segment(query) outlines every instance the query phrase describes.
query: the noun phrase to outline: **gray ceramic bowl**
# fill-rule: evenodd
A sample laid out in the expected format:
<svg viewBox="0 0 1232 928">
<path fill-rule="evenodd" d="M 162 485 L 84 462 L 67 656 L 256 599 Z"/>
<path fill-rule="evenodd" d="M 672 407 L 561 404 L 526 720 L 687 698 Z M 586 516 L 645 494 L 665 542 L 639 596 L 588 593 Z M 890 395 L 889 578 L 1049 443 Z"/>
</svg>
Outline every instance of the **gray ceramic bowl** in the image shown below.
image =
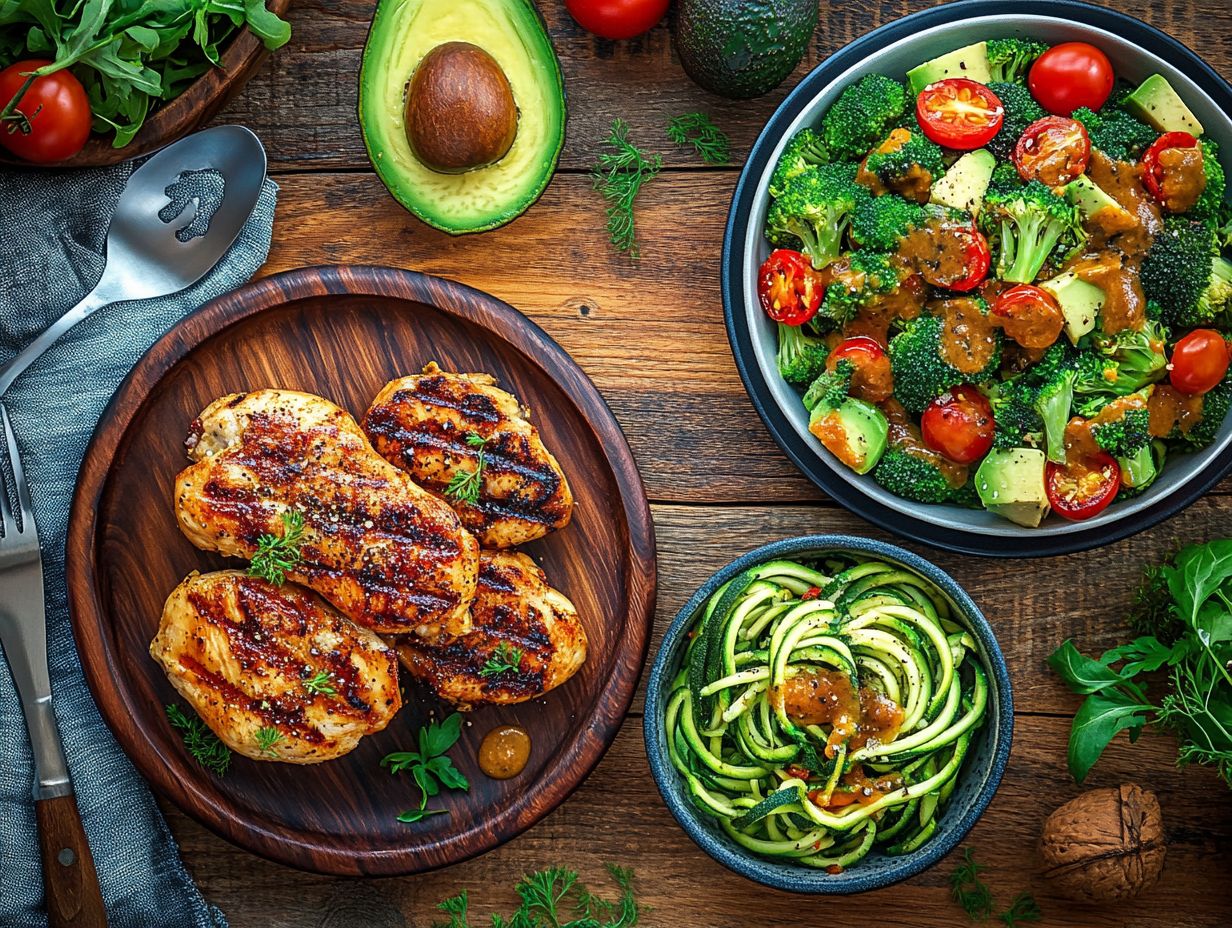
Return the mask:
<svg viewBox="0 0 1232 928">
<path fill-rule="evenodd" d="M 1146 528 L 1189 504 L 1222 477 L 1232 462 L 1232 416 L 1225 422 L 1215 443 L 1200 453 L 1172 455 L 1162 476 L 1139 498 L 1114 504 L 1092 520 L 1074 523 L 1051 514 L 1038 529 L 1020 527 L 982 510 L 910 502 L 885 491 L 868 476 L 859 476 L 837 462 L 808 431 L 808 416 L 797 393 L 778 375 L 775 364 L 776 328 L 760 308 L 756 292 L 757 269 L 770 250 L 762 235 L 769 196 L 766 187 L 781 149 L 799 128 L 814 125 L 842 89 L 865 73 L 875 72 L 902 79 L 908 69 L 935 56 L 986 38 L 1020 35 L 1055 43 L 1074 40 L 1092 42 L 1108 54 L 1119 77 L 1136 82 L 1154 73 L 1163 73 L 1198 117 L 1209 135 L 1220 143 L 1226 169 L 1232 166 L 1232 89 L 1185 46 L 1142 22 L 1100 7 L 1061 0 L 1014 2 L 971 0 L 943 6 L 901 19 L 852 43 L 814 70 L 779 107 L 754 147 L 734 197 L 725 242 L 723 281 L 729 336 L 746 388 L 777 441 L 812 480 L 850 509 L 897 533 L 943 547 L 977 554 L 1035 556 L 1094 547 Z"/>
<path fill-rule="evenodd" d="M 652 774 L 669 810 L 683 829 L 702 850 L 729 869 L 759 883 L 788 891 L 811 894 L 850 894 L 881 888 L 918 874 L 940 860 L 959 844 L 993 799 L 1010 755 L 1013 727 L 1012 691 L 1006 664 L 989 623 L 965 591 L 944 571 L 909 551 L 887 543 L 855 536 L 819 535 L 788 539 L 765 545 L 733 561 L 710 578 L 681 609 L 666 632 L 651 671 L 646 697 L 644 737 Z M 692 803 L 684 783 L 669 759 L 663 720 L 668 689 L 682 662 L 688 631 L 706 602 L 719 587 L 751 566 L 777 559 L 810 560 L 837 553 L 852 554 L 886 560 L 925 577 L 946 597 L 956 617 L 974 634 L 980 655 L 989 671 L 990 694 L 988 715 L 975 738 L 934 836 L 915 853 L 889 858 L 877 850 L 846 871 L 836 875 L 758 856 L 730 840 L 720 829 L 715 819 Z"/>
</svg>

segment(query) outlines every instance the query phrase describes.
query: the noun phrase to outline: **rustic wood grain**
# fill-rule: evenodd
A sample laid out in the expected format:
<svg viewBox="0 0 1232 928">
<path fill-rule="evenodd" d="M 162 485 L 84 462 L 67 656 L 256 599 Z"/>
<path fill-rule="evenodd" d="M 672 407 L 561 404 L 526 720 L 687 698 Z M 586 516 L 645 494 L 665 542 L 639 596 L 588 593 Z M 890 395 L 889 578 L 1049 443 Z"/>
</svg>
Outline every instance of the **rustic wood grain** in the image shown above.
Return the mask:
<svg viewBox="0 0 1232 928">
<path fill-rule="evenodd" d="M 521 832 L 567 797 L 603 754 L 629 706 L 646 652 L 655 588 L 653 531 L 642 487 L 627 447 L 597 392 L 561 350 L 506 306 L 482 294 L 439 280 L 395 270 L 303 271 L 266 279 L 222 298 L 170 330 L 139 363 L 111 405 L 85 457 L 70 521 L 67 573 L 75 632 L 87 679 L 100 709 L 142 773 L 156 788 L 215 831 L 255 852 L 304 869 L 347 875 L 409 874 L 470 858 Z M 190 571 L 224 568 L 225 559 L 196 550 L 179 532 L 171 508 L 173 480 L 185 464 L 182 437 L 198 412 L 220 395 L 274 386 L 319 393 L 359 415 L 388 380 L 417 371 L 434 359 L 446 370 L 490 372 L 534 411 L 545 443 L 559 454 L 576 496 L 571 525 L 525 547 L 577 607 L 589 641 L 587 663 L 568 683 L 542 699 L 485 713 L 466 729 L 455 755 L 473 788 L 438 796 L 432 806 L 450 810 L 409 828 L 395 820 L 416 796 L 411 780 L 382 774 L 380 757 L 407 748 L 429 713 L 442 711 L 419 696 L 385 732 L 369 737 L 344 758 L 316 768 L 236 759 L 225 778 L 217 778 L 191 760 L 161 708 L 178 698 L 147 651 L 168 593 Z M 498 724 L 519 724 L 533 737 L 531 760 L 522 776 L 499 782 L 479 774 L 474 754 L 483 735 Z"/>
</svg>

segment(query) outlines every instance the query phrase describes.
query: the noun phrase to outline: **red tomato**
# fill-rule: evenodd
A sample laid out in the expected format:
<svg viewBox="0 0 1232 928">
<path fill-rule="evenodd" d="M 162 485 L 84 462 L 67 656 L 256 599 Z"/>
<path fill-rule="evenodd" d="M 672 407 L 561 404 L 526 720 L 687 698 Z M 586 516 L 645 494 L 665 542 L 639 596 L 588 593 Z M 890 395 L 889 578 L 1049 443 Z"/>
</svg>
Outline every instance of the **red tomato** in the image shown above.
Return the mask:
<svg viewBox="0 0 1232 928">
<path fill-rule="evenodd" d="M 890 362 L 885 350 L 874 338 L 864 335 L 855 335 L 847 338 L 834 348 L 827 359 L 826 366 L 828 370 L 834 370 L 842 359 L 852 361 L 854 370 L 850 392 L 852 396 L 873 403 L 879 403 L 889 398 L 893 393 L 893 377 Z"/>
<path fill-rule="evenodd" d="M 1228 344 L 1219 332 L 1208 329 L 1196 329 L 1179 340 L 1173 351 L 1170 364 L 1170 383 L 1180 392 L 1190 395 L 1205 394 L 1221 382 L 1227 373 L 1230 361 Z"/>
<path fill-rule="evenodd" d="M 1068 117 L 1074 110 L 1083 107 L 1096 111 L 1105 103 L 1114 86 L 1114 72 L 1108 57 L 1095 46 L 1081 42 L 1069 42 L 1054 46 L 1040 56 L 1033 64 L 1028 75 L 1028 85 L 1032 95 L 1047 112 Z"/>
<path fill-rule="evenodd" d="M 917 96 L 916 111 L 917 120 L 927 138 L 941 146 L 962 150 L 972 150 L 982 147 L 995 136 L 1003 124 L 1004 108 L 999 98 L 986 86 L 965 78 L 948 78 L 929 85 Z"/>
<path fill-rule="evenodd" d="M 661 21 L 668 9 L 669 0 L 565 0 L 566 7 L 577 23 L 590 32 L 601 37 L 614 40 L 632 38 L 648 31 Z"/>
<path fill-rule="evenodd" d="M 771 319 L 789 325 L 800 325 L 812 318 L 819 308 L 825 289 L 819 275 L 807 257 L 799 252 L 788 249 L 777 249 L 770 254 L 759 270 L 758 292 L 761 305 Z"/>
<path fill-rule="evenodd" d="M 1025 348 L 1040 349 L 1050 347 L 1060 335 L 1064 325 L 1064 316 L 1055 298 L 1047 291 L 1030 284 L 1020 284 L 1000 292 L 994 300 L 991 311 L 1001 322 L 1001 326 L 1007 336 Z"/>
<path fill-rule="evenodd" d="M 992 409 L 987 399 L 973 386 L 961 385 L 936 398 L 924 411 L 921 417 L 921 429 L 924 442 L 930 449 L 959 464 L 967 465 L 982 459 L 992 447 L 995 429 Z"/>
<path fill-rule="evenodd" d="M 1165 203 L 1166 197 L 1163 187 L 1166 171 L 1160 163 L 1160 156 L 1163 151 L 1170 149 L 1188 149 L 1198 147 L 1198 140 L 1191 134 L 1179 131 L 1164 133 L 1142 155 L 1143 183 L 1154 199 L 1161 203 Z"/>
<path fill-rule="evenodd" d="M 70 158 L 81 150 L 89 136 L 92 118 L 89 100 L 81 83 L 66 69 L 35 79 L 19 100 L 13 115 L 21 114 L 25 119 L 7 119 L 0 126 L 0 144 L 18 157 L 37 163 L 50 163 Z M 13 64 L 0 72 L 0 109 L 5 109 L 26 83 L 28 73 L 53 62 L 46 60 L 25 60 Z M 29 132 L 22 132 L 22 123 L 28 121 Z"/>
<path fill-rule="evenodd" d="M 955 225 L 942 228 L 938 234 L 954 236 L 959 239 L 965 260 L 962 276 L 951 279 L 940 275 L 937 268 L 927 262 L 920 262 L 919 272 L 926 282 L 937 287 L 964 292 L 977 288 L 986 278 L 990 269 L 991 257 L 987 239 L 973 226 Z"/>
<path fill-rule="evenodd" d="M 1090 157 L 1091 145 L 1086 129 L 1077 121 L 1062 116 L 1049 116 L 1031 123 L 1019 139 L 1013 153 L 1013 160 L 1020 176 L 1027 181 L 1037 179 L 1051 187 L 1064 186 L 1084 173 Z"/>
<path fill-rule="evenodd" d="M 1045 479 L 1046 495 L 1053 510 L 1066 520 L 1077 521 L 1088 519 L 1102 512 L 1115 497 L 1121 485 L 1120 467 L 1113 456 L 1101 450 L 1094 456 L 1082 459 L 1073 458 L 1066 464 L 1047 463 Z"/>
</svg>

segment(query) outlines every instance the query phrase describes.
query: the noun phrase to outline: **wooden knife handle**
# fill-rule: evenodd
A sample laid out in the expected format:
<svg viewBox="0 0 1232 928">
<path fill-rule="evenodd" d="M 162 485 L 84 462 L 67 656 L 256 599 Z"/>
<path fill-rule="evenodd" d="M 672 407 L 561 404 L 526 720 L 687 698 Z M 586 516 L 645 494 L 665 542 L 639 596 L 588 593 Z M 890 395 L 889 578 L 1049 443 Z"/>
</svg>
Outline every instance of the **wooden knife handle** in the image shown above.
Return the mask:
<svg viewBox="0 0 1232 928">
<path fill-rule="evenodd" d="M 35 801 L 35 808 L 39 834 L 49 928 L 107 928 L 107 919 L 95 868 L 75 798 L 71 795 Z"/>
</svg>

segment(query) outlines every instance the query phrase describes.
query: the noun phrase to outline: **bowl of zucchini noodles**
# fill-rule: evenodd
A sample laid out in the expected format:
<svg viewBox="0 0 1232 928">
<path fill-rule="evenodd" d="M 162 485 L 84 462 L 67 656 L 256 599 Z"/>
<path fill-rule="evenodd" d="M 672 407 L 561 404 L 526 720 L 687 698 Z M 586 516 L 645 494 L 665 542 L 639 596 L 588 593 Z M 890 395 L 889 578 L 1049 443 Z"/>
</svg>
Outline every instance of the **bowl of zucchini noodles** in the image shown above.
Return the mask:
<svg viewBox="0 0 1232 928">
<path fill-rule="evenodd" d="M 940 860 L 961 841 L 991 801 L 1008 760 L 1013 724 L 1011 685 L 994 633 L 975 603 L 950 576 L 919 556 L 891 544 L 852 536 L 807 536 L 768 544 L 731 562 L 702 586 L 678 614 L 664 637 L 650 674 L 644 723 L 647 752 L 658 788 L 677 822 L 704 851 L 733 871 L 765 885 L 800 893 L 845 894 L 880 888 L 915 875 Z"/>
</svg>

